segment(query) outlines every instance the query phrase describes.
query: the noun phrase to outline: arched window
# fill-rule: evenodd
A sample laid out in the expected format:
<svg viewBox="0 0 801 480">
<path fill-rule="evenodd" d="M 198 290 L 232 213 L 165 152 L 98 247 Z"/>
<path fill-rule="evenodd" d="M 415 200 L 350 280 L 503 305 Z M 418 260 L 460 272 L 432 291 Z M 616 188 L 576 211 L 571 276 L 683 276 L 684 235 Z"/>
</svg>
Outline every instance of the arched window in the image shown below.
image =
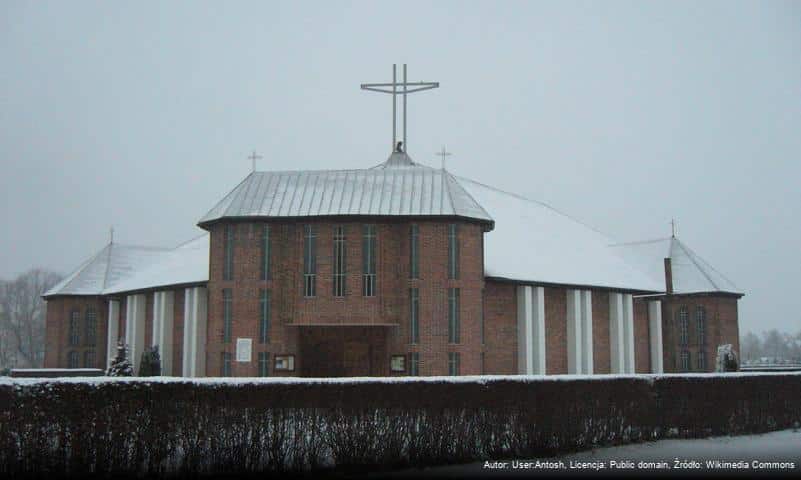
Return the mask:
<svg viewBox="0 0 801 480">
<path fill-rule="evenodd" d="M 679 344 L 684 345 L 688 345 L 689 316 L 689 314 L 687 306 L 681 306 L 678 313 Z"/>
<path fill-rule="evenodd" d="M 77 309 L 73 309 L 71 312 L 69 322 L 69 346 L 75 346 L 79 345 L 80 339 L 79 325 L 80 319 L 80 311 Z"/>
<path fill-rule="evenodd" d="M 78 352 L 74 351 L 70 351 L 68 354 L 68 368 L 77 368 L 79 367 L 78 362 L 79 364 L 79 356 Z"/>
<path fill-rule="evenodd" d="M 705 345 L 706 335 L 706 311 L 705 307 L 701 306 L 696 306 L 696 323 L 698 343 L 700 345 Z"/>
<path fill-rule="evenodd" d="M 88 346 L 95 346 L 96 342 L 97 322 L 97 318 L 96 311 L 93 307 L 89 307 L 86 311 L 85 322 L 85 344 Z"/>
</svg>

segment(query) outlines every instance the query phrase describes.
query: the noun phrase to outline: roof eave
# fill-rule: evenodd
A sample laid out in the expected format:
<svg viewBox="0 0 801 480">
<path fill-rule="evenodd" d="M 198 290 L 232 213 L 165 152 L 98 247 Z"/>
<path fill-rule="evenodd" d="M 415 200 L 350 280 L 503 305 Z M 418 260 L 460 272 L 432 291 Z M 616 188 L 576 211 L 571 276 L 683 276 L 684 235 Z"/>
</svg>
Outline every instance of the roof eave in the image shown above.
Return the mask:
<svg viewBox="0 0 801 480">
<path fill-rule="evenodd" d="M 495 221 L 491 219 L 473 217 L 455 214 L 449 215 L 392 215 L 370 214 L 333 214 L 329 215 L 293 216 L 265 216 L 259 215 L 237 216 L 226 216 L 199 222 L 196 226 L 210 232 L 210 227 L 215 224 L 225 221 L 242 222 L 254 221 L 289 222 L 296 222 L 308 220 L 336 220 L 345 221 L 348 219 L 355 219 L 359 220 L 368 219 L 380 219 L 403 220 L 415 219 L 426 220 L 451 219 L 461 219 L 481 224 L 486 227 L 484 231 L 487 232 L 494 230 L 495 225 Z"/>
<path fill-rule="evenodd" d="M 530 280 L 497 276 L 487 275 L 484 279 L 506 283 L 513 283 L 525 285 L 551 287 L 558 288 L 585 289 L 611 291 L 638 294 L 657 294 L 664 293 L 656 290 L 639 289 L 628 287 L 601 285 L 583 284 L 579 284 L 556 282 L 551 282 L 535 280 Z"/>
</svg>

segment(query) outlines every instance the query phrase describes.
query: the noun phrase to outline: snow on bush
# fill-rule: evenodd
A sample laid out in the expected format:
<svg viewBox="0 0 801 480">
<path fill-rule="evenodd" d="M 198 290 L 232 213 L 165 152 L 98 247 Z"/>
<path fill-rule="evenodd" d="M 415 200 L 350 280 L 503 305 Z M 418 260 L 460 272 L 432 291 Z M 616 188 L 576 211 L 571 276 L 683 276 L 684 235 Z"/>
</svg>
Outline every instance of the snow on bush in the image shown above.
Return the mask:
<svg viewBox="0 0 801 480">
<path fill-rule="evenodd" d="M 105 377 L 50 379 L 0 379 L 0 476 L 56 471 L 74 474 L 247 473 L 269 471 L 305 471 L 322 468 L 423 466 L 506 457 L 535 457 L 601 446 L 676 436 L 687 437 L 760 432 L 789 427 L 801 419 L 801 374 L 738 373 L 675 375 L 521 376 L 323 379 L 208 379 Z"/>
</svg>

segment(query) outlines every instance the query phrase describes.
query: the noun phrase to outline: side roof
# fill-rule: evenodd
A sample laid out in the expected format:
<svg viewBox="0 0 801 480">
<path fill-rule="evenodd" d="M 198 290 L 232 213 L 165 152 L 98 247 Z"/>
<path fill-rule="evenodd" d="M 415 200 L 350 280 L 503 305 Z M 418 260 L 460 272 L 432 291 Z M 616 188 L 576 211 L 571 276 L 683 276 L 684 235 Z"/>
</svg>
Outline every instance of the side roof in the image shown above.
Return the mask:
<svg viewBox="0 0 801 480">
<path fill-rule="evenodd" d="M 459 216 L 493 224 L 493 219 L 462 187 L 449 172 L 413 163 L 406 153 L 392 153 L 386 162 L 371 169 L 267 172 L 253 172 L 198 221 L 199 226 L 225 218 L 345 216 Z"/>
<path fill-rule="evenodd" d="M 59 295 L 101 295 L 105 289 L 112 287 L 130 277 L 144 268 L 158 261 L 169 249 L 164 248 L 136 246 L 113 243 L 109 243 L 99 252 L 80 266 L 60 282 L 43 294 L 44 298 Z"/>
<path fill-rule="evenodd" d="M 496 221 L 495 230 L 485 235 L 485 276 L 514 281 L 600 287 L 650 292 L 664 292 L 664 283 L 655 280 L 644 272 L 627 262 L 608 246 L 613 242 L 607 236 L 545 204 L 465 178 L 457 178 L 466 191 L 482 205 Z"/>
<path fill-rule="evenodd" d="M 209 270 L 209 233 L 205 233 L 173 249 L 166 252 L 155 262 L 142 268 L 123 280 L 104 289 L 103 294 L 111 294 L 174 285 L 182 285 L 204 283 L 208 282 Z"/>
<path fill-rule="evenodd" d="M 611 245 L 617 251 L 631 263 L 636 265 L 655 280 L 665 283 L 664 258 L 671 258 L 673 292 L 678 294 L 719 292 L 743 295 L 736 285 L 717 270 L 676 237 L 671 237 L 651 240 Z"/>
</svg>

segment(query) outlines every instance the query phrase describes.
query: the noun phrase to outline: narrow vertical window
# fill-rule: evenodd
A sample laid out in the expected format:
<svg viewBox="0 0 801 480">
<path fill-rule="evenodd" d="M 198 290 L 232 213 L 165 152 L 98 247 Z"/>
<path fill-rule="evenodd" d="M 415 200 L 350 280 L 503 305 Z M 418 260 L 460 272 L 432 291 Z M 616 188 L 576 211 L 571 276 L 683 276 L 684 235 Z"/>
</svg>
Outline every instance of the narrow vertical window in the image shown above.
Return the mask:
<svg viewBox="0 0 801 480">
<path fill-rule="evenodd" d="M 84 353 L 84 367 L 87 368 L 95 368 L 95 353 L 93 350 L 89 350 Z"/>
<path fill-rule="evenodd" d="M 259 330 L 259 343 L 269 343 L 269 334 L 271 310 L 271 291 L 263 289 L 260 292 L 260 296 L 259 311 L 260 315 Z"/>
<path fill-rule="evenodd" d="M 68 353 L 68 368 L 79 368 L 79 353 L 75 351 L 72 351 Z"/>
<path fill-rule="evenodd" d="M 459 370 L 460 372 L 460 354 L 456 352 L 448 352 L 448 374 L 451 376 L 456 376 L 460 375 Z"/>
<path fill-rule="evenodd" d="M 459 251 L 458 224 L 448 224 L 448 279 L 459 279 Z"/>
<path fill-rule="evenodd" d="M 449 343 L 460 343 L 460 288 L 448 288 L 448 325 Z"/>
<path fill-rule="evenodd" d="M 420 366 L 419 354 L 418 352 L 411 352 L 410 355 L 410 376 L 420 376 L 419 364 Z"/>
<path fill-rule="evenodd" d="M 688 351 L 685 350 L 681 352 L 681 368 L 683 372 L 686 372 L 690 370 L 690 355 Z"/>
<path fill-rule="evenodd" d="M 419 279 L 419 227 L 416 223 L 410 226 L 410 279 Z"/>
<path fill-rule="evenodd" d="M 96 310 L 91 307 L 86 310 L 85 327 L 85 345 L 90 346 L 95 346 L 96 342 L 97 323 L 97 319 Z"/>
<path fill-rule="evenodd" d="M 333 258 L 334 262 L 333 295 L 336 297 L 341 297 L 345 296 L 346 269 L 345 252 L 345 228 L 341 226 L 337 226 L 334 230 L 334 249 Z"/>
<path fill-rule="evenodd" d="M 73 309 L 71 312 L 69 326 L 69 346 L 75 346 L 79 345 L 80 341 L 79 323 L 80 321 L 80 311 L 77 309 Z M 76 366 L 71 368 L 77 368 Z"/>
<path fill-rule="evenodd" d="M 706 309 L 702 306 L 696 306 L 696 324 L 697 332 L 698 344 L 702 346 L 705 345 L 706 337 Z"/>
<path fill-rule="evenodd" d="M 231 358 L 232 356 L 230 352 L 221 352 L 221 376 L 228 377 L 226 376 L 231 376 Z"/>
<path fill-rule="evenodd" d="M 706 371 L 706 355 L 704 351 L 705 350 L 699 350 L 697 360 L 698 371 Z"/>
<path fill-rule="evenodd" d="M 233 271 L 234 249 L 235 225 L 226 225 L 225 228 L 224 253 L 224 257 L 223 280 L 233 280 Z"/>
<path fill-rule="evenodd" d="M 223 342 L 227 343 L 231 342 L 232 328 L 232 294 L 231 289 L 223 289 Z"/>
<path fill-rule="evenodd" d="M 485 343 L 485 323 L 484 300 L 484 291 L 483 287 L 481 292 L 480 309 L 480 332 L 481 344 L 484 345 Z"/>
<path fill-rule="evenodd" d="M 317 239 L 316 227 L 312 225 L 304 225 L 304 271 L 304 297 L 314 297 L 316 293 L 316 237 Z"/>
<path fill-rule="evenodd" d="M 376 295 L 376 230 L 374 225 L 364 225 L 363 232 L 363 246 L 362 250 L 363 258 L 363 295 L 370 297 Z"/>
<path fill-rule="evenodd" d="M 679 312 L 678 316 L 679 324 L 679 341 L 681 345 L 688 345 L 689 316 L 687 306 L 681 306 Z"/>
<path fill-rule="evenodd" d="M 260 280 L 267 280 L 271 279 L 271 264 L 270 260 L 271 256 L 270 231 L 270 226 L 267 224 L 263 224 L 261 232 L 260 244 L 261 256 L 261 269 Z"/>
<path fill-rule="evenodd" d="M 259 352 L 258 357 L 258 368 L 260 377 L 265 377 L 269 376 L 269 352 Z"/>
<path fill-rule="evenodd" d="M 410 343 L 415 344 L 419 343 L 419 288 L 411 288 L 409 292 L 410 294 Z"/>
</svg>

